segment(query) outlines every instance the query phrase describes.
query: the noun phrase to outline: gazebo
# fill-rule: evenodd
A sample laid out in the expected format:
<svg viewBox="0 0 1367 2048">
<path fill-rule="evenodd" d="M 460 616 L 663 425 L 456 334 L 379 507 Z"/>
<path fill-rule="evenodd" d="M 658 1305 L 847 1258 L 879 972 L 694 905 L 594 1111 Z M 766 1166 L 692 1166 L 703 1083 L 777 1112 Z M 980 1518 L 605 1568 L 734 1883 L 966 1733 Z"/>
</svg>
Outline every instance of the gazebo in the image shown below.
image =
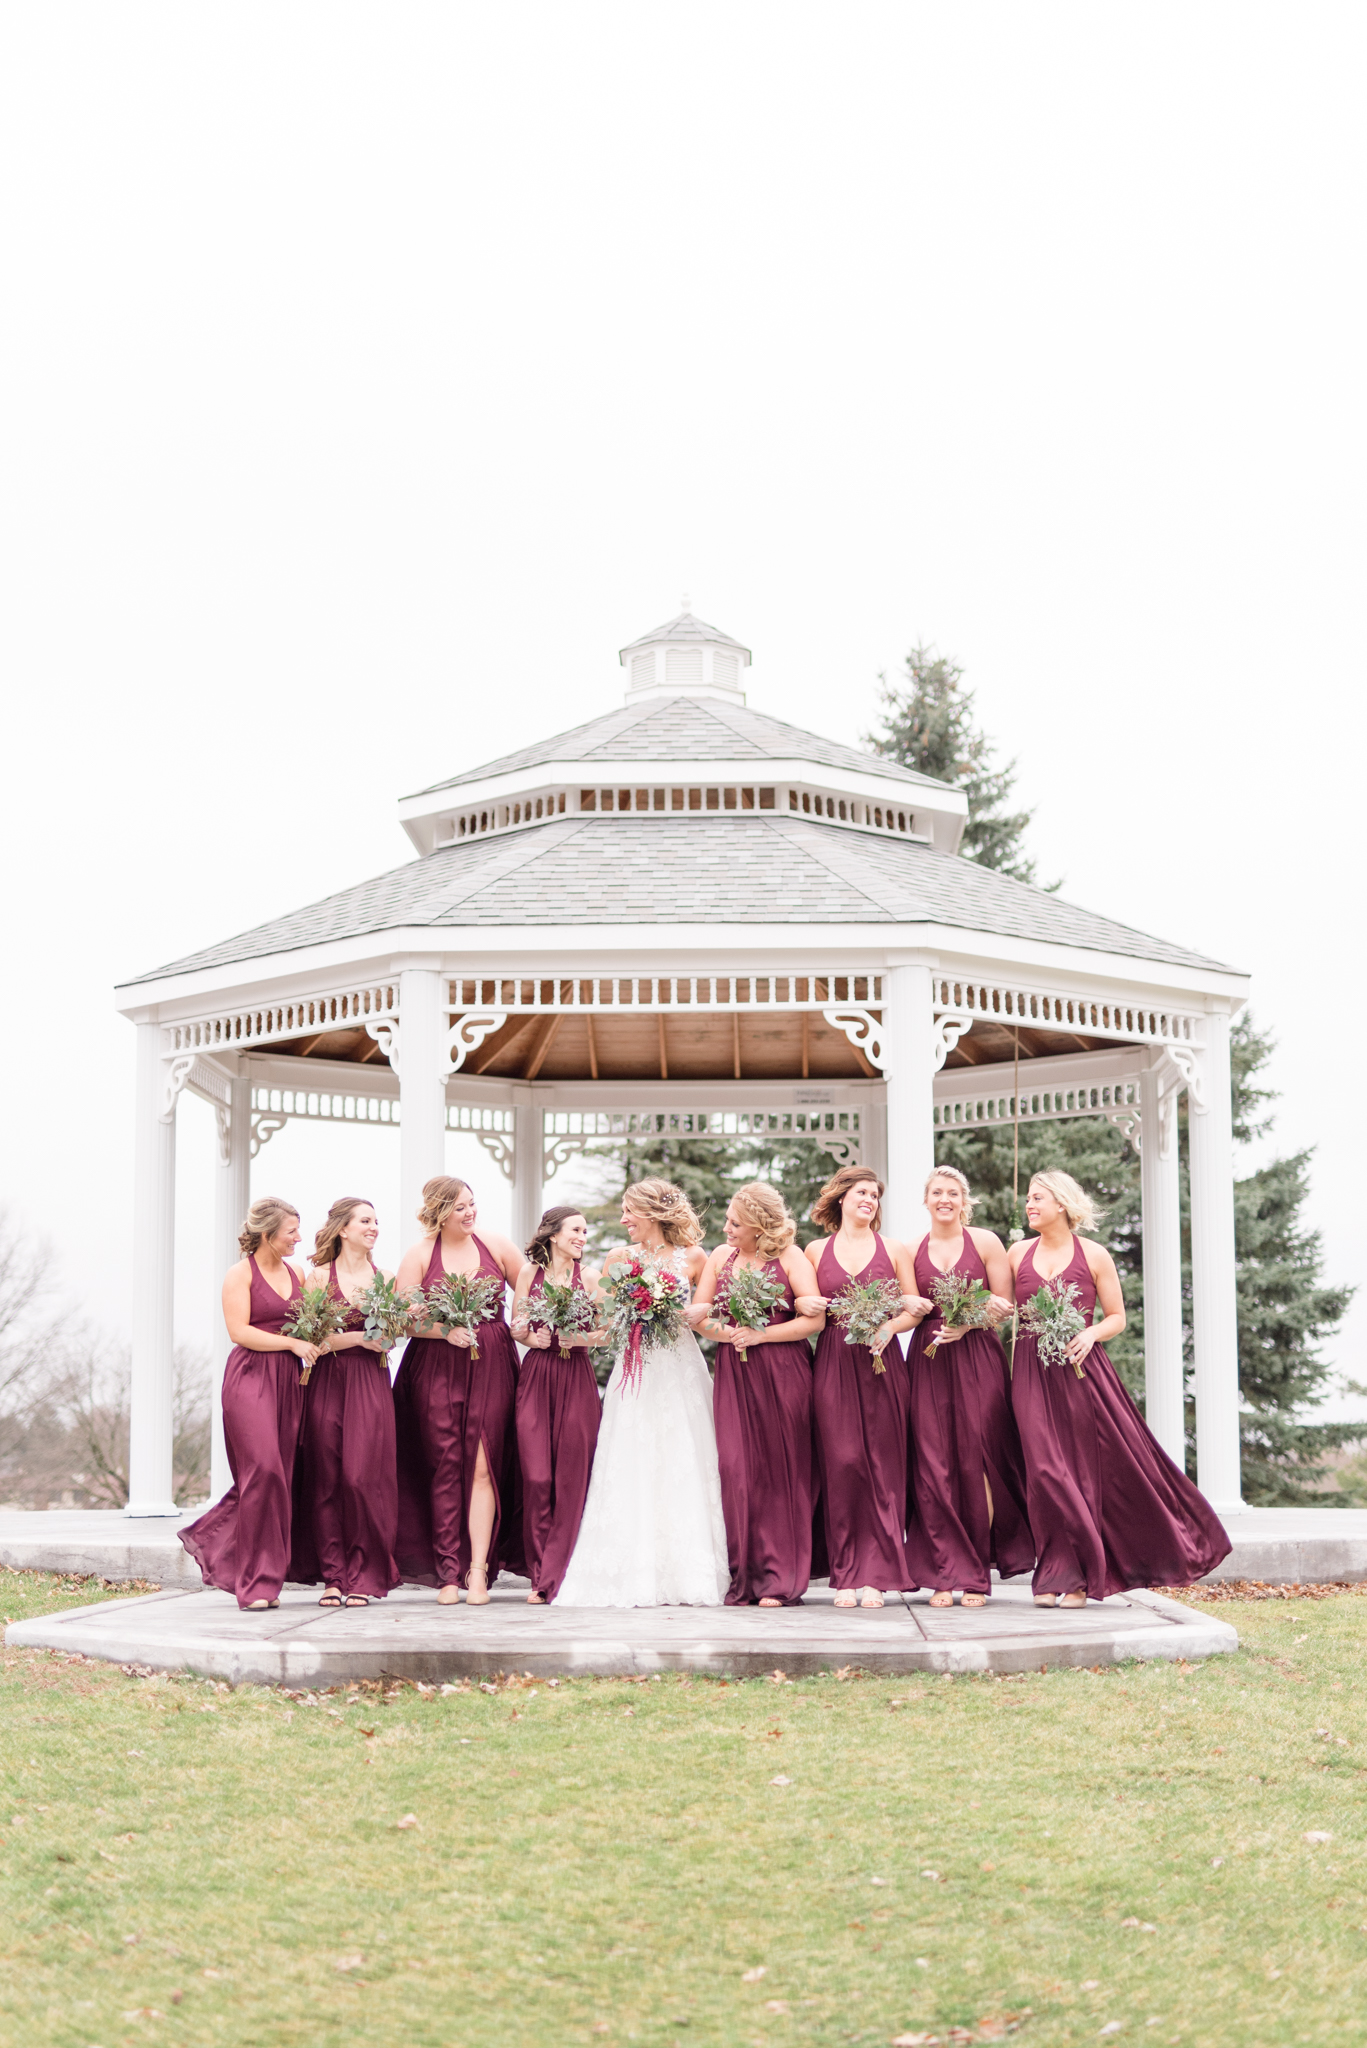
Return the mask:
<svg viewBox="0 0 1367 2048">
<path fill-rule="evenodd" d="M 887 1179 L 889 1233 L 915 1235 L 937 1129 L 1093 1114 L 1118 1123 L 1141 1152 L 1147 1417 L 1161 1443 L 1183 1458 L 1183 1355 L 1176 1100 L 1188 1092 L 1198 1482 L 1221 1514 L 1241 1509 L 1229 1033 L 1248 991 L 1244 974 L 978 866 L 958 853 L 967 807 L 958 789 L 750 708 L 742 685 L 750 651 L 685 610 L 619 652 L 627 683 L 621 708 L 400 800 L 400 818 L 417 856 L 395 870 L 121 985 L 117 1007 L 137 1026 L 136 1255 L 129 1514 L 178 1514 L 171 1497 L 175 1116 L 183 1088 L 213 1104 L 217 1121 L 216 1249 L 221 1270 L 233 1262 L 253 1157 L 288 1118 L 394 1124 L 405 1214 L 443 1163 L 447 1130 L 473 1132 L 512 1187 L 515 1234 L 529 1235 L 553 1175 L 584 1144 L 645 1133 L 816 1135 L 835 1163 L 863 1160 Z M 229 1478 L 216 1434 L 214 1492 Z"/>
</svg>

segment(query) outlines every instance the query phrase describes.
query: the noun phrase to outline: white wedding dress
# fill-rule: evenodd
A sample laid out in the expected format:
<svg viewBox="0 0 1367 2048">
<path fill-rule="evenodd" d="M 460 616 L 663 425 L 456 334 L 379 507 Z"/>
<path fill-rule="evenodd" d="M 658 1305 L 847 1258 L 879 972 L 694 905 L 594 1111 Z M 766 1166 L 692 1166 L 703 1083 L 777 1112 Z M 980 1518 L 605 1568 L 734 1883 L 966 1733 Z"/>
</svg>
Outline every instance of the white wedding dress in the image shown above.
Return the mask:
<svg viewBox="0 0 1367 2048">
<path fill-rule="evenodd" d="M 730 1581 L 709 1373 L 695 1337 L 687 1328 L 672 1347 L 645 1352 L 638 1383 L 624 1387 L 620 1358 L 608 1382 L 589 1489 L 576 1546 L 554 1605 L 579 1608 L 722 1604 Z M 684 1258 L 676 1250 L 660 1257 L 688 1286 Z"/>
</svg>

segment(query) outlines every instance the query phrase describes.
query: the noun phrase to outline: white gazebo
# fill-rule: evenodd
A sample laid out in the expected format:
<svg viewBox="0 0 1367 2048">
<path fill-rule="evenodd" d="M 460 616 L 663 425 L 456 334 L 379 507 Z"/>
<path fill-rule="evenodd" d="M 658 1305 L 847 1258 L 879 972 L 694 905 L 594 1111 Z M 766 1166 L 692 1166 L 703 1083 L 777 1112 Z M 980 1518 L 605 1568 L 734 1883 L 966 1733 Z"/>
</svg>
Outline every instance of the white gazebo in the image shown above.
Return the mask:
<svg viewBox="0 0 1367 2048">
<path fill-rule="evenodd" d="M 628 682 L 622 708 L 401 800 L 400 818 L 418 857 L 384 875 L 122 985 L 117 1005 L 137 1027 L 136 1244 L 130 1514 L 171 1514 L 175 1107 L 184 1087 L 214 1104 L 219 1132 L 215 1241 L 220 1269 L 233 1262 L 253 1155 L 288 1118 L 394 1124 L 404 1214 L 443 1162 L 447 1130 L 473 1132 L 512 1186 L 515 1234 L 529 1234 L 555 1172 L 586 1142 L 647 1132 L 818 1134 L 835 1161 L 864 1160 L 887 1178 L 890 1233 L 916 1234 L 937 1129 L 1013 1120 L 1030 1120 L 1096 1114 L 1118 1123 L 1141 1149 L 1147 1416 L 1161 1443 L 1183 1458 L 1183 1360 L 1176 1101 L 1188 1091 L 1198 1480 L 1221 1514 L 1241 1508 L 1229 1030 L 1246 997 L 1246 976 L 962 859 L 965 797 L 947 785 L 749 708 L 741 685 L 749 650 L 685 611 L 620 651 Z M 214 1492 L 228 1482 L 217 1437 Z"/>
</svg>

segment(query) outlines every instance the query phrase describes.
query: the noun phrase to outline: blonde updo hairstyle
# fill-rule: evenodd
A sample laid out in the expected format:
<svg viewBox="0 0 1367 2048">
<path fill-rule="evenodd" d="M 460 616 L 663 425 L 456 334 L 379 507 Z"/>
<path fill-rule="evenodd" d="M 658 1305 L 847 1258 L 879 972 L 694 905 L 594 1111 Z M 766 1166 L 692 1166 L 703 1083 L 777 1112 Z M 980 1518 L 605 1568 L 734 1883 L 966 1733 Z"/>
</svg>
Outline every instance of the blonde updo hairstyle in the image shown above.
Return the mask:
<svg viewBox="0 0 1367 2048">
<path fill-rule="evenodd" d="M 639 1216 L 657 1224 L 666 1244 L 677 1247 L 693 1246 L 700 1242 L 704 1234 L 702 1225 L 684 1193 L 678 1186 L 661 1178 L 649 1178 L 627 1186 L 623 1197 L 624 1203 Z"/>
<path fill-rule="evenodd" d="M 441 1232 L 465 1193 L 473 1193 L 468 1184 L 457 1177 L 443 1175 L 434 1177 L 423 1185 L 421 1206 L 416 1216 L 426 1232 L 435 1236 Z"/>
<path fill-rule="evenodd" d="M 263 1243 L 273 1238 L 287 1217 L 292 1217 L 299 1222 L 299 1212 L 294 1206 L 277 1197 L 262 1197 L 252 1203 L 238 1238 L 239 1246 L 244 1256 L 254 1255 Z"/>
<path fill-rule="evenodd" d="M 310 1255 L 310 1264 L 316 1268 L 330 1265 L 339 1256 L 342 1236 L 356 1210 L 363 1206 L 374 1208 L 367 1198 L 343 1197 L 333 1202 L 323 1224 L 316 1234 L 314 1250 Z"/>
<path fill-rule="evenodd" d="M 839 1169 L 823 1186 L 810 1212 L 812 1220 L 829 1235 L 838 1234 L 843 1222 L 843 1200 L 852 1188 L 863 1183 L 871 1183 L 877 1186 L 880 1202 L 871 1226 L 877 1233 L 882 1227 L 881 1200 L 886 1184 L 870 1169 L 852 1164 Z"/>
<path fill-rule="evenodd" d="M 733 1194 L 732 1201 L 742 1221 L 757 1232 L 756 1252 L 767 1260 L 777 1257 L 795 1241 L 796 1224 L 778 1192 L 769 1184 L 756 1182 L 744 1185 Z"/>
<path fill-rule="evenodd" d="M 1096 1230 L 1104 1214 L 1071 1175 L 1059 1169 L 1033 1173 L 1029 1185 L 1041 1187 L 1063 1208 L 1070 1230 Z"/>
<path fill-rule="evenodd" d="M 961 1223 L 966 1229 L 971 1222 L 975 1206 L 967 1178 L 961 1171 L 951 1166 L 939 1166 L 927 1177 L 922 1199 L 928 1201 L 930 1187 L 936 1179 L 948 1179 L 959 1187 L 962 1196 L 961 1209 Z"/>
</svg>

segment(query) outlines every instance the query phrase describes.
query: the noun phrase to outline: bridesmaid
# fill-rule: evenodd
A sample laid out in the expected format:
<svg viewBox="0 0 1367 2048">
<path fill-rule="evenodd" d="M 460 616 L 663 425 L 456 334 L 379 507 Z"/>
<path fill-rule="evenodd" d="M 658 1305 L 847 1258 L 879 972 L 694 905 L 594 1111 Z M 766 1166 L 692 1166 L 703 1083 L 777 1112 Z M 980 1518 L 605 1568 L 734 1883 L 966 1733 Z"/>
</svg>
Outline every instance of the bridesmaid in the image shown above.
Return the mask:
<svg viewBox="0 0 1367 2048">
<path fill-rule="evenodd" d="M 914 1579 L 932 1590 L 931 1606 L 951 1607 L 956 1588 L 965 1607 L 981 1607 L 990 1593 L 992 1564 L 1004 1579 L 1029 1571 L 1036 1560 L 1027 1512 L 1025 1475 L 1012 1407 L 1008 1364 L 998 1337 L 984 1328 L 948 1329 L 933 1308 L 920 1324 L 910 1348 L 910 1488 L 907 1551 Z M 915 1255 L 916 1296 L 929 1300 L 935 1280 L 950 1273 L 990 1288 L 1000 1320 L 1011 1313 L 1011 1279 L 1006 1250 L 992 1231 L 970 1228 L 974 1205 L 966 1178 L 954 1167 L 941 1167 L 926 1182 L 925 1203 L 932 1222 Z"/>
<path fill-rule="evenodd" d="M 1029 1514 L 1038 1554 L 1033 1588 L 1038 1605 L 1073 1607 L 1139 1586 L 1193 1583 L 1230 1553 L 1229 1537 L 1203 1496 L 1156 1442 L 1106 1356 L 1104 1342 L 1124 1330 L 1126 1320 L 1120 1283 L 1113 1260 L 1098 1242 L 1075 1235 L 1077 1228 L 1095 1228 L 1098 1212 L 1078 1184 L 1062 1170 L 1034 1175 L 1027 1194 L 1026 1216 L 1037 1237 L 1011 1249 L 1016 1301 L 1022 1306 L 1049 1280 L 1074 1284 L 1087 1326 L 1069 1346 L 1066 1363 L 1044 1367 L 1034 1338 L 1022 1327 L 1015 1342 L 1012 1393 L 1025 1461 Z M 1099 1323 L 1092 1320 L 1098 1300 L 1104 1315 Z"/>
<path fill-rule="evenodd" d="M 822 1330 L 824 1315 L 799 1315 L 796 1297 L 814 1298 L 820 1291 L 809 1258 L 795 1246 L 796 1226 L 777 1190 L 757 1181 L 739 1189 L 729 1204 L 725 1226 L 726 1245 L 711 1253 L 696 1292 L 692 1320 L 701 1333 L 718 1340 L 713 1397 L 730 1573 L 726 1604 L 777 1607 L 799 1603 L 810 1581 L 816 1484 L 812 1434 L 812 1364 L 806 1339 Z M 783 1287 L 783 1300 L 771 1313 L 763 1330 L 736 1327 L 710 1309 L 738 1267 L 756 1270 Z"/>
<path fill-rule="evenodd" d="M 394 1411 L 387 1353 L 364 1337 L 364 1315 L 356 1306 L 377 1272 L 372 1254 L 380 1230 L 373 1206 L 361 1198 L 347 1197 L 334 1202 L 316 1238 L 311 1261 L 314 1282 L 325 1276 L 332 1295 L 351 1305 L 344 1329 L 327 1341 L 305 1391 L 297 1497 L 301 1507 L 295 1526 L 295 1554 L 289 1576 L 295 1582 L 325 1581 L 319 1606 L 362 1608 L 400 1583 L 395 1558 L 398 1512 Z"/>
<path fill-rule="evenodd" d="M 398 1564 L 403 1576 L 438 1585 L 440 1604 L 456 1604 L 464 1581 L 469 1604 L 488 1604 L 490 1579 L 503 1566 L 520 1571 L 522 1543 L 516 1512 L 517 1471 L 514 1414 L 518 1356 L 503 1312 L 503 1283 L 515 1284 L 524 1260 L 510 1240 L 496 1233 L 475 1236 L 476 1204 L 468 1183 L 443 1175 L 426 1182 L 419 1217 L 426 1235 L 403 1256 L 396 1281 L 401 1291 L 438 1285 L 445 1274 L 489 1275 L 501 1282 L 496 1317 L 478 1325 L 474 1359 L 470 1331 L 428 1325 L 409 1343 L 394 1386 L 398 1443 L 399 1497 Z"/>
<path fill-rule="evenodd" d="M 264 1197 L 252 1204 L 238 1240 L 245 1257 L 226 1276 L 222 1295 L 225 1323 L 234 1347 L 226 1363 L 222 1388 L 224 1435 L 233 1484 L 225 1495 L 194 1523 L 179 1532 L 181 1542 L 198 1565 L 206 1584 L 235 1593 L 240 1608 L 255 1610 L 277 1607 L 290 1560 L 293 1474 L 303 1409 L 299 1365 L 314 1365 L 318 1347 L 280 1333 L 293 1318 L 301 1287 L 300 1272 L 287 1261 L 301 1237 L 298 1211 L 278 1198 Z"/>
<path fill-rule="evenodd" d="M 818 1343 L 814 1371 L 814 1420 L 831 1582 L 838 1608 L 883 1607 L 883 1593 L 911 1585 L 905 1547 L 909 1379 L 897 1333 L 913 1327 L 930 1305 L 919 1301 L 883 1324 L 870 1346 L 847 1344 L 842 1328 L 829 1319 Z M 878 1235 L 884 1184 L 866 1168 L 853 1165 L 840 1169 L 824 1186 L 810 1214 L 828 1236 L 816 1265 L 820 1308 L 826 1308 L 848 1281 L 895 1280 L 906 1299 L 916 1297 L 914 1262 L 907 1247 Z M 874 1372 L 873 1358 L 884 1358 L 885 1371 Z"/>
<path fill-rule="evenodd" d="M 515 1338 L 529 1347 L 520 1369 L 516 1397 L 516 1439 L 522 1486 L 522 1530 L 526 1565 L 532 1584 L 527 1604 L 540 1605 L 554 1599 L 572 1554 L 587 1494 L 601 1416 L 601 1401 L 591 1357 L 592 1333 L 571 1333 L 564 1341 L 535 1318 L 535 1304 L 546 1284 L 567 1285 L 591 1299 L 598 1285 L 598 1269 L 581 1265 L 588 1234 L 587 1219 L 571 1205 L 546 1210 L 530 1245 L 515 1288 L 512 1325 Z"/>
</svg>

